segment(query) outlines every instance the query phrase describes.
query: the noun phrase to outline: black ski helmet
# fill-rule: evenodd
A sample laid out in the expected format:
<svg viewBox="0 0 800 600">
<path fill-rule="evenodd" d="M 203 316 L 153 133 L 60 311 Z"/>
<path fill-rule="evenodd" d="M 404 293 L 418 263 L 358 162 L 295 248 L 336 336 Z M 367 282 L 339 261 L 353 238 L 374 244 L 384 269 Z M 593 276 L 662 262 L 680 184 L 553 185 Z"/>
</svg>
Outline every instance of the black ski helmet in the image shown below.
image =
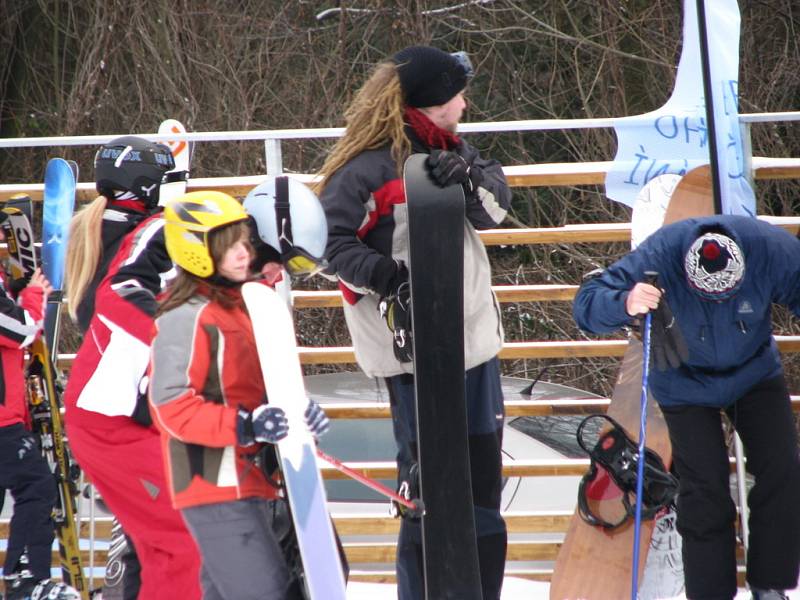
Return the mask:
<svg viewBox="0 0 800 600">
<path fill-rule="evenodd" d="M 168 182 L 167 172 L 175 169 L 174 157 L 166 144 L 152 142 L 136 136 L 124 136 L 115 139 L 104 145 L 97 151 L 94 162 L 96 186 L 98 193 L 110 199 L 114 198 L 117 191 L 128 191 L 143 201 L 149 209 L 158 206 L 160 185 Z"/>
</svg>

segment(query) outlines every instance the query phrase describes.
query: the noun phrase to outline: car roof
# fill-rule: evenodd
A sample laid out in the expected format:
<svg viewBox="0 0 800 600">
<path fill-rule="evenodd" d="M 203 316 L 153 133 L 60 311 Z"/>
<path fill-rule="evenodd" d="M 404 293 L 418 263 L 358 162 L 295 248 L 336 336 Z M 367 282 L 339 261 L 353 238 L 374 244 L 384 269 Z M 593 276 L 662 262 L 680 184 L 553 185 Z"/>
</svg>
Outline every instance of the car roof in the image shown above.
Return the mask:
<svg viewBox="0 0 800 600">
<path fill-rule="evenodd" d="M 504 449 L 515 458 L 582 457 L 586 454 L 579 447 L 575 435 L 579 423 L 585 417 L 577 415 L 559 415 L 555 416 L 528 416 L 507 418 L 504 436 Z M 340 373 L 309 375 L 304 378 L 308 393 L 315 401 L 323 403 L 389 403 L 389 396 L 384 378 L 369 378 L 361 372 L 338 372 Z M 532 402 L 582 398 L 580 399 L 602 398 L 596 394 L 568 386 L 539 380 L 535 381 L 518 377 L 502 376 L 501 383 L 505 402 L 525 401 Z"/>
<path fill-rule="evenodd" d="M 318 402 L 331 403 L 347 403 L 360 402 L 369 403 L 390 401 L 384 378 L 370 378 L 361 372 L 340 372 L 336 373 L 309 375 L 304 378 L 307 391 L 312 398 Z M 505 402 L 518 400 L 531 401 L 545 401 L 574 398 L 602 398 L 596 394 L 564 385 L 538 380 L 530 391 L 532 380 L 517 377 L 501 376 L 501 383 Z"/>
</svg>

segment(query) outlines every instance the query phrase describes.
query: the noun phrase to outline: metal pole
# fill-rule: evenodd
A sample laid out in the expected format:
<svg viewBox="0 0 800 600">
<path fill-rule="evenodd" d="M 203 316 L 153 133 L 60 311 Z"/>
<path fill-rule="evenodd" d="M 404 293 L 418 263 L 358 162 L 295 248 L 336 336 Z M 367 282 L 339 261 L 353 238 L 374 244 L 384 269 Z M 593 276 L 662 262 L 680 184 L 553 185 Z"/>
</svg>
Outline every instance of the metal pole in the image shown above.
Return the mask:
<svg viewBox="0 0 800 600">
<path fill-rule="evenodd" d="M 638 594 L 638 580 L 639 562 L 642 501 L 645 454 L 647 409 L 648 395 L 647 391 L 650 356 L 650 338 L 652 314 L 648 311 L 645 316 L 642 339 L 643 349 L 643 362 L 641 400 L 641 413 L 638 449 L 634 533 L 634 540 L 632 564 L 632 571 L 631 600 L 637 600 Z"/>
<path fill-rule="evenodd" d="M 699 40 L 703 86 L 705 101 L 706 122 L 708 135 L 710 168 L 711 168 L 714 209 L 715 214 L 722 214 L 722 197 L 717 144 L 713 100 L 713 84 L 711 77 L 710 62 L 704 0 L 696 0 Z"/>
</svg>

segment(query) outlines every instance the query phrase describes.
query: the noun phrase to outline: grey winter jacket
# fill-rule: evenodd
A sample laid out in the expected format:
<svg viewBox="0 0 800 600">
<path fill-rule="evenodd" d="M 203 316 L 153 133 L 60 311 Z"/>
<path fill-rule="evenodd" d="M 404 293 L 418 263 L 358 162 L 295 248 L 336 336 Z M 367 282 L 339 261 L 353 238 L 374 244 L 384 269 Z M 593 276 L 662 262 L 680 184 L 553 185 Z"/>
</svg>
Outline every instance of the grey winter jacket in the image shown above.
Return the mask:
<svg viewBox="0 0 800 600">
<path fill-rule="evenodd" d="M 328 223 L 329 235 L 327 250 L 329 273 L 337 275 L 345 300 L 344 312 L 359 366 L 369 377 L 384 377 L 413 372 L 413 364 L 400 362 L 394 357 L 391 334 L 378 309 L 380 295 L 373 285 L 376 273 L 386 262 L 383 256 L 408 264 L 407 214 L 402 181 L 397 175 L 397 166 L 387 147 L 363 152 L 337 171 L 329 180 L 321 196 Z M 465 365 L 467 369 L 487 361 L 498 353 L 504 341 L 498 303 L 491 289 L 491 274 L 488 255 L 475 230 L 494 227 L 503 220 L 510 205 L 511 195 L 499 162 L 482 159 L 475 149 L 462 141 L 458 152 L 482 174 L 481 183 L 466 201 L 464 268 Z M 429 152 L 413 135 L 413 152 Z"/>
</svg>

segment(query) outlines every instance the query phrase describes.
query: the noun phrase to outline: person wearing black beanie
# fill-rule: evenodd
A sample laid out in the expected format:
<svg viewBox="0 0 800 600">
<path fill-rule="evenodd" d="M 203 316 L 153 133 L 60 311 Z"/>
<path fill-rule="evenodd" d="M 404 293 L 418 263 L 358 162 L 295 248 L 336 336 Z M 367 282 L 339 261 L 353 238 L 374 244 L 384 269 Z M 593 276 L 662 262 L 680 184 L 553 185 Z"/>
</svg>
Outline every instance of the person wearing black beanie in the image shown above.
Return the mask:
<svg viewBox="0 0 800 600">
<path fill-rule="evenodd" d="M 406 104 L 411 107 L 420 108 L 443 105 L 465 89 L 472 74 L 472 67 L 466 54 L 462 52 L 450 54 L 431 46 L 412 46 L 399 51 L 393 56 Z"/>
<path fill-rule="evenodd" d="M 337 278 L 345 300 L 344 309 L 358 364 L 368 376 L 385 378 L 391 401 L 394 435 L 397 444 L 398 488 L 417 489 L 416 434 L 413 365 L 407 351 L 394 344 L 396 339 L 379 312 L 381 300 L 399 305 L 408 286 L 407 216 L 402 175 L 404 161 L 411 153 L 429 153 L 426 165 L 433 180 L 440 185 L 461 184 L 465 194 L 464 283 L 464 313 L 465 373 L 471 476 L 483 599 L 498 600 L 502 586 L 507 546 L 507 530 L 499 511 L 502 488 L 501 453 L 504 413 L 498 354 L 504 341 L 498 303 L 492 291 L 490 261 L 476 231 L 495 227 L 504 221 L 512 197 L 499 161 L 483 158 L 477 150 L 455 134 L 467 105 L 463 94 L 474 71 L 465 52 L 450 53 L 430 46 L 414 45 L 401 50 L 377 65 L 345 112 L 346 130 L 322 167 L 322 180 L 316 187 L 328 220 L 328 273 Z M 397 552 L 397 579 L 399 600 L 424 599 L 422 542 L 419 518 L 405 513 L 402 520 Z"/>
</svg>

